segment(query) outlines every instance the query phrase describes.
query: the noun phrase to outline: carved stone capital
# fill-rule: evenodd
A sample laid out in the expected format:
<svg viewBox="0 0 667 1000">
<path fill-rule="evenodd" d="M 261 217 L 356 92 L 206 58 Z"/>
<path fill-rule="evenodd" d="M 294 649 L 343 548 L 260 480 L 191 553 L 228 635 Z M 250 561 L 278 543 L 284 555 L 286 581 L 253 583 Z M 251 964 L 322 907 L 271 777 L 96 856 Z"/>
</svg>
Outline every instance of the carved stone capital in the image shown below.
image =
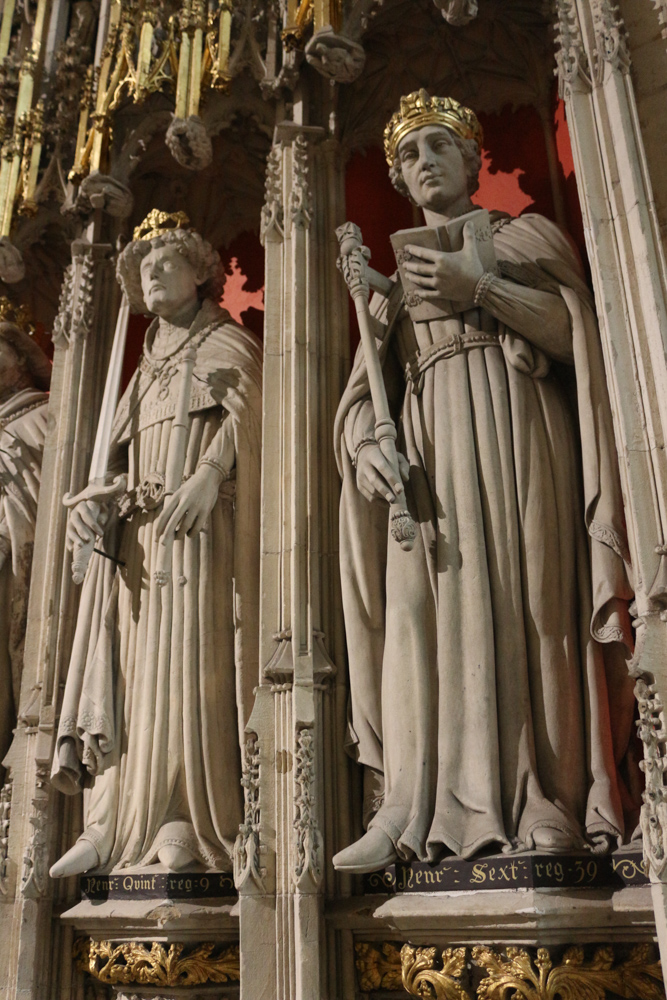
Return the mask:
<svg viewBox="0 0 667 1000">
<path fill-rule="evenodd" d="M 556 52 L 556 72 L 559 82 L 559 96 L 565 99 L 576 85 L 585 89 L 590 89 L 591 83 L 589 64 L 583 45 L 579 23 L 573 0 L 556 0 L 556 10 L 557 18 L 555 26 L 557 51 Z"/>
<path fill-rule="evenodd" d="M 613 71 L 627 72 L 631 62 L 625 27 L 618 5 L 608 0 L 592 0 L 592 7 L 596 46 L 596 55 L 595 76 L 598 83 L 603 82 L 606 67 L 610 65 Z"/>
</svg>

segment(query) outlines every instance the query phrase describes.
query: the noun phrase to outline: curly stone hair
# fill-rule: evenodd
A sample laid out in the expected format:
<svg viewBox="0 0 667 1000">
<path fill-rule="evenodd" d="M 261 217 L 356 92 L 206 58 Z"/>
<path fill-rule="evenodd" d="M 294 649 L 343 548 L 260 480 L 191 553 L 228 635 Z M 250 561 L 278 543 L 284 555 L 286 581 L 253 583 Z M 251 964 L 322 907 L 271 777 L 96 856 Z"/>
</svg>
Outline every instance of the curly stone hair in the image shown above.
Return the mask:
<svg viewBox="0 0 667 1000">
<path fill-rule="evenodd" d="M 451 130 L 448 130 L 453 140 L 461 152 L 465 167 L 468 183 L 468 194 L 472 195 L 479 189 L 479 174 L 481 170 L 482 162 L 479 146 L 475 139 L 463 139 Z M 411 196 L 403 177 L 400 160 L 397 154 L 392 165 L 389 169 L 390 180 L 398 192 L 409 199 L 412 203 L 417 204 Z"/>
<path fill-rule="evenodd" d="M 174 229 L 150 240 L 135 240 L 128 244 L 118 258 L 116 268 L 117 276 L 123 290 L 127 294 L 132 312 L 145 314 L 149 311 L 145 303 L 141 285 L 140 268 L 142 260 L 155 248 L 172 245 L 188 260 L 196 272 L 200 299 L 210 298 L 216 301 L 220 300 L 225 281 L 225 273 L 218 253 L 195 230 Z"/>
</svg>

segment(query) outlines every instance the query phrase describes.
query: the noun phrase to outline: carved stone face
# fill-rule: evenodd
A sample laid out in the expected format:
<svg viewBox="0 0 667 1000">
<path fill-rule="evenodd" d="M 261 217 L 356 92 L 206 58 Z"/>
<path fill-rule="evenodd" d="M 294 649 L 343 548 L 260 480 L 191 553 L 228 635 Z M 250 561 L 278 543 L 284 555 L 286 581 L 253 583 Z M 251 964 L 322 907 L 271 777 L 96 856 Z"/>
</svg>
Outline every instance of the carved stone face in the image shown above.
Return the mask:
<svg viewBox="0 0 667 1000">
<path fill-rule="evenodd" d="M 453 204 L 468 197 L 468 183 L 464 159 L 451 131 L 443 126 L 423 126 L 407 134 L 399 143 L 398 154 L 403 178 L 414 201 L 422 208 L 445 214 Z"/>
<path fill-rule="evenodd" d="M 194 306 L 198 299 L 198 284 L 196 271 L 186 257 L 173 245 L 152 248 L 150 252 L 142 261 L 140 267 L 141 285 L 145 303 L 150 312 L 168 321 L 186 310 L 188 306 Z"/>
</svg>

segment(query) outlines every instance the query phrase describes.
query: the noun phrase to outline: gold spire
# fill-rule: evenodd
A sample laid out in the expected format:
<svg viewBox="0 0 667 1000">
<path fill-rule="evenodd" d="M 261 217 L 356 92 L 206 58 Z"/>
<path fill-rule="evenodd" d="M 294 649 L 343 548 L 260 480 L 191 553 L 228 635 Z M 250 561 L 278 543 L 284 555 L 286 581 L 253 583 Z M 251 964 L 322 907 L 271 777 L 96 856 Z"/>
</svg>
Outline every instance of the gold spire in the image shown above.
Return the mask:
<svg viewBox="0 0 667 1000">
<path fill-rule="evenodd" d="M 427 125 L 444 125 L 464 139 L 475 139 L 481 148 L 483 140 L 483 130 L 474 112 L 452 98 L 432 97 L 423 88 L 400 99 L 400 109 L 391 118 L 384 131 L 384 148 L 388 164 L 392 166 L 400 140 L 410 132 Z"/>
<path fill-rule="evenodd" d="M 171 231 L 188 227 L 190 220 L 184 212 L 168 213 L 153 208 L 141 224 L 134 229 L 133 240 L 144 240 L 149 241 Z"/>
</svg>

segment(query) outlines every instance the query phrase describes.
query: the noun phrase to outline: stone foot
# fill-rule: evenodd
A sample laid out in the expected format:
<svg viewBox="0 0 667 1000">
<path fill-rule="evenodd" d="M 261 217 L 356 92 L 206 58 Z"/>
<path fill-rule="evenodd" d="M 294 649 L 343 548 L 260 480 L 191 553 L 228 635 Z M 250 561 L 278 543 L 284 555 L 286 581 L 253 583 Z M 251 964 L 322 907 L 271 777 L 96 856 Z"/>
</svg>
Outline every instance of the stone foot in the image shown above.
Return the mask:
<svg viewBox="0 0 667 1000">
<path fill-rule="evenodd" d="M 179 871 L 183 869 L 194 860 L 193 854 L 186 848 L 179 845 L 169 844 L 165 844 L 158 849 L 158 855 L 159 861 L 172 871 Z"/>
<path fill-rule="evenodd" d="M 534 845 L 534 850 L 550 853 L 566 852 L 572 850 L 576 847 L 576 842 L 572 835 L 557 829 L 549 827 L 542 827 L 534 830 L 531 835 Z"/>
<path fill-rule="evenodd" d="M 337 870 L 351 873 L 360 874 L 379 870 L 396 861 L 397 856 L 393 843 L 385 832 L 374 826 L 363 837 L 333 857 L 333 865 Z"/>
<path fill-rule="evenodd" d="M 100 864 L 100 860 L 97 850 L 90 841 L 84 839 L 77 841 L 73 847 L 59 860 L 51 867 L 49 875 L 53 878 L 62 878 L 86 872 Z"/>
</svg>

